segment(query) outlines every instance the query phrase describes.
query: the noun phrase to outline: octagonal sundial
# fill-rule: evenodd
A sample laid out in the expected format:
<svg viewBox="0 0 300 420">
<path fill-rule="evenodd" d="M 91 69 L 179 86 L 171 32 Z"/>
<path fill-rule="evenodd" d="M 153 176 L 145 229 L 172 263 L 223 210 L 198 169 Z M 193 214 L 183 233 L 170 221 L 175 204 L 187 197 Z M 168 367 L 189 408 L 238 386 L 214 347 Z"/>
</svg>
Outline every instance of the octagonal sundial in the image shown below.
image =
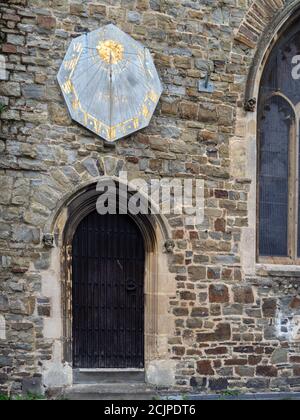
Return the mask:
<svg viewBox="0 0 300 420">
<path fill-rule="evenodd" d="M 82 125 L 107 141 L 112 142 L 129 135 L 148 126 L 162 94 L 162 85 L 149 50 L 112 24 L 103 28 L 81 36 L 72 41 L 58 74 L 58 81 L 60 85 L 67 105 L 72 118 Z"/>
</svg>

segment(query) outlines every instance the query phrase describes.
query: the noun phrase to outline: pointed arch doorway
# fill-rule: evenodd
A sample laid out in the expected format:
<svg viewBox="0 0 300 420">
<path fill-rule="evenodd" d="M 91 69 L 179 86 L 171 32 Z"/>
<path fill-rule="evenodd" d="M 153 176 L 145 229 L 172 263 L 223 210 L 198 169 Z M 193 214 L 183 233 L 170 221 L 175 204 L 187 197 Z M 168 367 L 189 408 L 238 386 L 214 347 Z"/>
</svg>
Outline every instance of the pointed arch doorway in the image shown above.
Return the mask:
<svg viewBox="0 0 300 420">
<path fill-rule="evenodd" d="M 57 383 L 53 378 L 53 369 L 56 369 L 56 363 L 60 363 L 60 371 L 64 372 L 64 382 L 66 386 L 70 386 L 74 383 L 81 383 L 85 380 L 91 380 L 99 383 L 107 379 L 105 375 L 108 370 L 109 378 L 128 378 L 132 381 L 137 378 L 151 384 L 173 384 L 175 380 L 175 361 L 170 360 L 168 341 L 174 327 L 174 317 L 169 308 L 169 298 L 176 296 L 176 283 L 173 276 L 168 267 L 168 257 L 164 245 L 171 237 L 168 223 L 162 215 L 142 214 L 127 216 L 137 229 L 143 240 L 144 256 L 144 267 L 142 279 L 143 293 L 140 303 L 143 308 L 141 316 L 143 320 L 143 357 L 138 365 L 143 362 L 143 368 L 74 368 L 81 364 L 81 360 L 76 360 L 74 332 L 73 287 L 74 283 L 73 272 L 76 268 L 73 264 L 73 256 L 77 256 L 73 249 L 76 233 L 81 223 L 95 211 L 99 193 L 96 188 L 97 184 L 92 183 L 81 187 L 62 200 L 58 206 L 56 215 L 45 228 L 45 232 L 54 232 L 57 245 L 53 250 L 51 261 L 52 267 L 57 267 L 61 261 L 60 274 L 53 270 L 47 273 L 47 286 L 51 292 L 51 298 L 53 302 L 55 318 L 49 325 L 45 325 L 45 335 L 53 336 L 53 322 L 55 326 L 55 338 L 57 345 L 55 356 L 55 362 L 50 363 L 44 374 L 45 382 Z M 126 248 L 132 255 L 132 246 L 127 244 Z M 136 286 L 129 283 L 129 289 Z M 125 213 L 123 208 L 119 213 Z"/>
<path fill-rule="evenodd" d="M 74 235 L 72 245 L 72 310 L 73 314 L 72 333 L 73 369 L 144 369 L 144 297 L 145 251 L 144 240 L 139 228 L 129 215 L 109 215 L 101 216 L 95 211 L 91 211 L 79 224 Z"/>
</svg>

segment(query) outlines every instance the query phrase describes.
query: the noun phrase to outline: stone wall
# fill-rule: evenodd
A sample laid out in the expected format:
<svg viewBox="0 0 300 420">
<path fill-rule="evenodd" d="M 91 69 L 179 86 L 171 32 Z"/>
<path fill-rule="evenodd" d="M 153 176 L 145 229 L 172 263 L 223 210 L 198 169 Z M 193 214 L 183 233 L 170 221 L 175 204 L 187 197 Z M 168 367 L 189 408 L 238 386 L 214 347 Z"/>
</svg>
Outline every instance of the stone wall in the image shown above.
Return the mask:
<svg viewBox="0 0 300 420">
<path fill-rule="evenodd" d="M 255 130 L 255 125 L 245 126 L 244 95 L 247 78 L 261 32 L 248 28 L 258 10 L 264 17 L 259 22 L 263 29 L 285 5 L 283 1 L 211 0 L 106 0 L 94 1 L 51 0 L 7 0 L 0 4 L 1 22 L 1 49 L 7 60 L 8 80 L 0 82 L 0 102 L 8 106 L 1 115 L 0 154 L 1 193 L 0 198 L 0 392 L 19 392 L 42 384 L 45 367 L 57 357 L 51 335 L 45 336 L 45 323 L 55 321 L 56 314 L 51 295 L 43 285 L 44 274 L 50 270 L 59 273 L 61 267 L 51 267 L 52 251 L 44 247 L 42 238 L 60 203 L 83 185 L 94 182 L 104 174 L 115 175 L 115 162 L 122 160 L 131 177 L 174 177 L 179 175 L 205 179 L 205 222 L 200 226 L 191 225 L 184 217 L 168 218 L 169 228 L 176 245 L 173 255 L 169 256 L 169 270 L 176 284 L 176 294 L 170 295 L 168 311 L 174 321 L 168 340 L 168 357 L 174 367 L 174 387 L 183 390 L 217 391 L 235 388 L 251 390 L 300 390 L 300 359 L 299 336 L 300 321 L 299 270 L 270 271 L 262 268 L 249 275 L 241 258 L 248 245 L 242 238 L 243 231 L 249 227 L 248 208 L 251 181 L 247 175 L 247 129 Z M 150 127 L 113 145 L 107 144 L 70 120 L 56 80 L 57 73 L 71 38 L 112 22 L 150 48 L 164 86 L 164 93 Z M 197 82 L 204 77 L 208 65 L 213 69 L 212 78 L 216 88 L 213 94 L 198 93 Z M 258 39 L 251 39 L 254 31 Z M 255 230 L 255 220 L 250 227 Z"/>
</svg>

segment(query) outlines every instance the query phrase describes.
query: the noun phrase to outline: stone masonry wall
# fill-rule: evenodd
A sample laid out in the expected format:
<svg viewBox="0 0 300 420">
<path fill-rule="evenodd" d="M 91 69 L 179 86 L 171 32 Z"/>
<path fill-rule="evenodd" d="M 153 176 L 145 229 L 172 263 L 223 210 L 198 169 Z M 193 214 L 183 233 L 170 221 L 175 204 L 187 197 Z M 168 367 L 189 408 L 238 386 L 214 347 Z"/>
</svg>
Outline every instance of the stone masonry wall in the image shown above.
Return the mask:
<svg viewBox="0 0 300 420">
<path fill-rule="evenodd" d="M 299 281 L 297 272 L 273 275 L 263 270 L 254 278 L 246 276 L 241 263 L 241 232 L 248 224 L 247 202 L 250 185 L 249 180 L 242 176 L 245 150 L 241 139 L 232 150 L 230 143 L 239 128 L 239 118 L 245 115 L 243 108 L 245 85 L 256 46 L 247 31 L 252 15 L 258 11 L 266 18 L 257 23 L 269 22 L 284 5 L 283 1 L 215 0 L 102 0 L 97 1 L 49 0 L 7 0 L 0 4 L 1 29 L 0 48 L 7 61 L 8 80 L 0 82 L 0 102 L 8 107 L 1 115 L 0 158 L 0 392 L 20 392 L 32 377 L 40 384 L 44 365 L 53 359 L 53 342 L 43 336 L 43 322 L 52 316 L 52 301 L 43 293 L 42 279 L 43 271 L 49 269 L 50 251 L 43 246 L 42 235 L 59 202 L 72 191 L 104 174 L 115 174 L 116 162 L 121 160 L 132 178 L 189 176 L 205 180 L 205 222 L 200 226 L 190 226 L 184 217 L 168 218 L 176 248 L 169 258 L 169 267 L 177 286 L 177 296 L 170 296 L 169 311 L 174 316 L 174 328 L 169 337 L 169 357 L 176 362 L 174 387 L 182 390 L 219 391 L 229 389 L 252 390 L 300 390 L 300 351 L 299 344 L 300 310 Z M 57 73 L 71 39 L 112 22 L 150 48 L 164 86 L 164 93 L 150 127 L 111 146 L 71 121 L 56 80 Z M 212 78 L 216 88 L 213 94 L 198 93 L 197 82 L 204 77 L 208 64 L 213 69 Z"/>
</svg>

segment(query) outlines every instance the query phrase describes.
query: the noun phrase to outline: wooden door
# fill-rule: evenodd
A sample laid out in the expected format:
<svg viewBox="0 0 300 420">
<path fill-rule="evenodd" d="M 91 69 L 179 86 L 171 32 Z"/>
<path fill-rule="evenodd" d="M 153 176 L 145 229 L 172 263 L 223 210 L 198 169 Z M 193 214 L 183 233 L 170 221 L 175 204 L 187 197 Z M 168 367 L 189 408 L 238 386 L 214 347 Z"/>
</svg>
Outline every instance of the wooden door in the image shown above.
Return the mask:
<svg viewBox="0 0 300 420">
<path fill-rule="evenodd" d="M 80 224 L 73 239 L 72 294 L 73 320 L 73 367 L 93 369 L 98 368 L 144 368 L 144 286 L 145 252 L 143 238 L 138 227 L 129 216 L 121 215 L 112 215 L 100 216 L 96 211 L 88 215 Z"/>
</svg>

